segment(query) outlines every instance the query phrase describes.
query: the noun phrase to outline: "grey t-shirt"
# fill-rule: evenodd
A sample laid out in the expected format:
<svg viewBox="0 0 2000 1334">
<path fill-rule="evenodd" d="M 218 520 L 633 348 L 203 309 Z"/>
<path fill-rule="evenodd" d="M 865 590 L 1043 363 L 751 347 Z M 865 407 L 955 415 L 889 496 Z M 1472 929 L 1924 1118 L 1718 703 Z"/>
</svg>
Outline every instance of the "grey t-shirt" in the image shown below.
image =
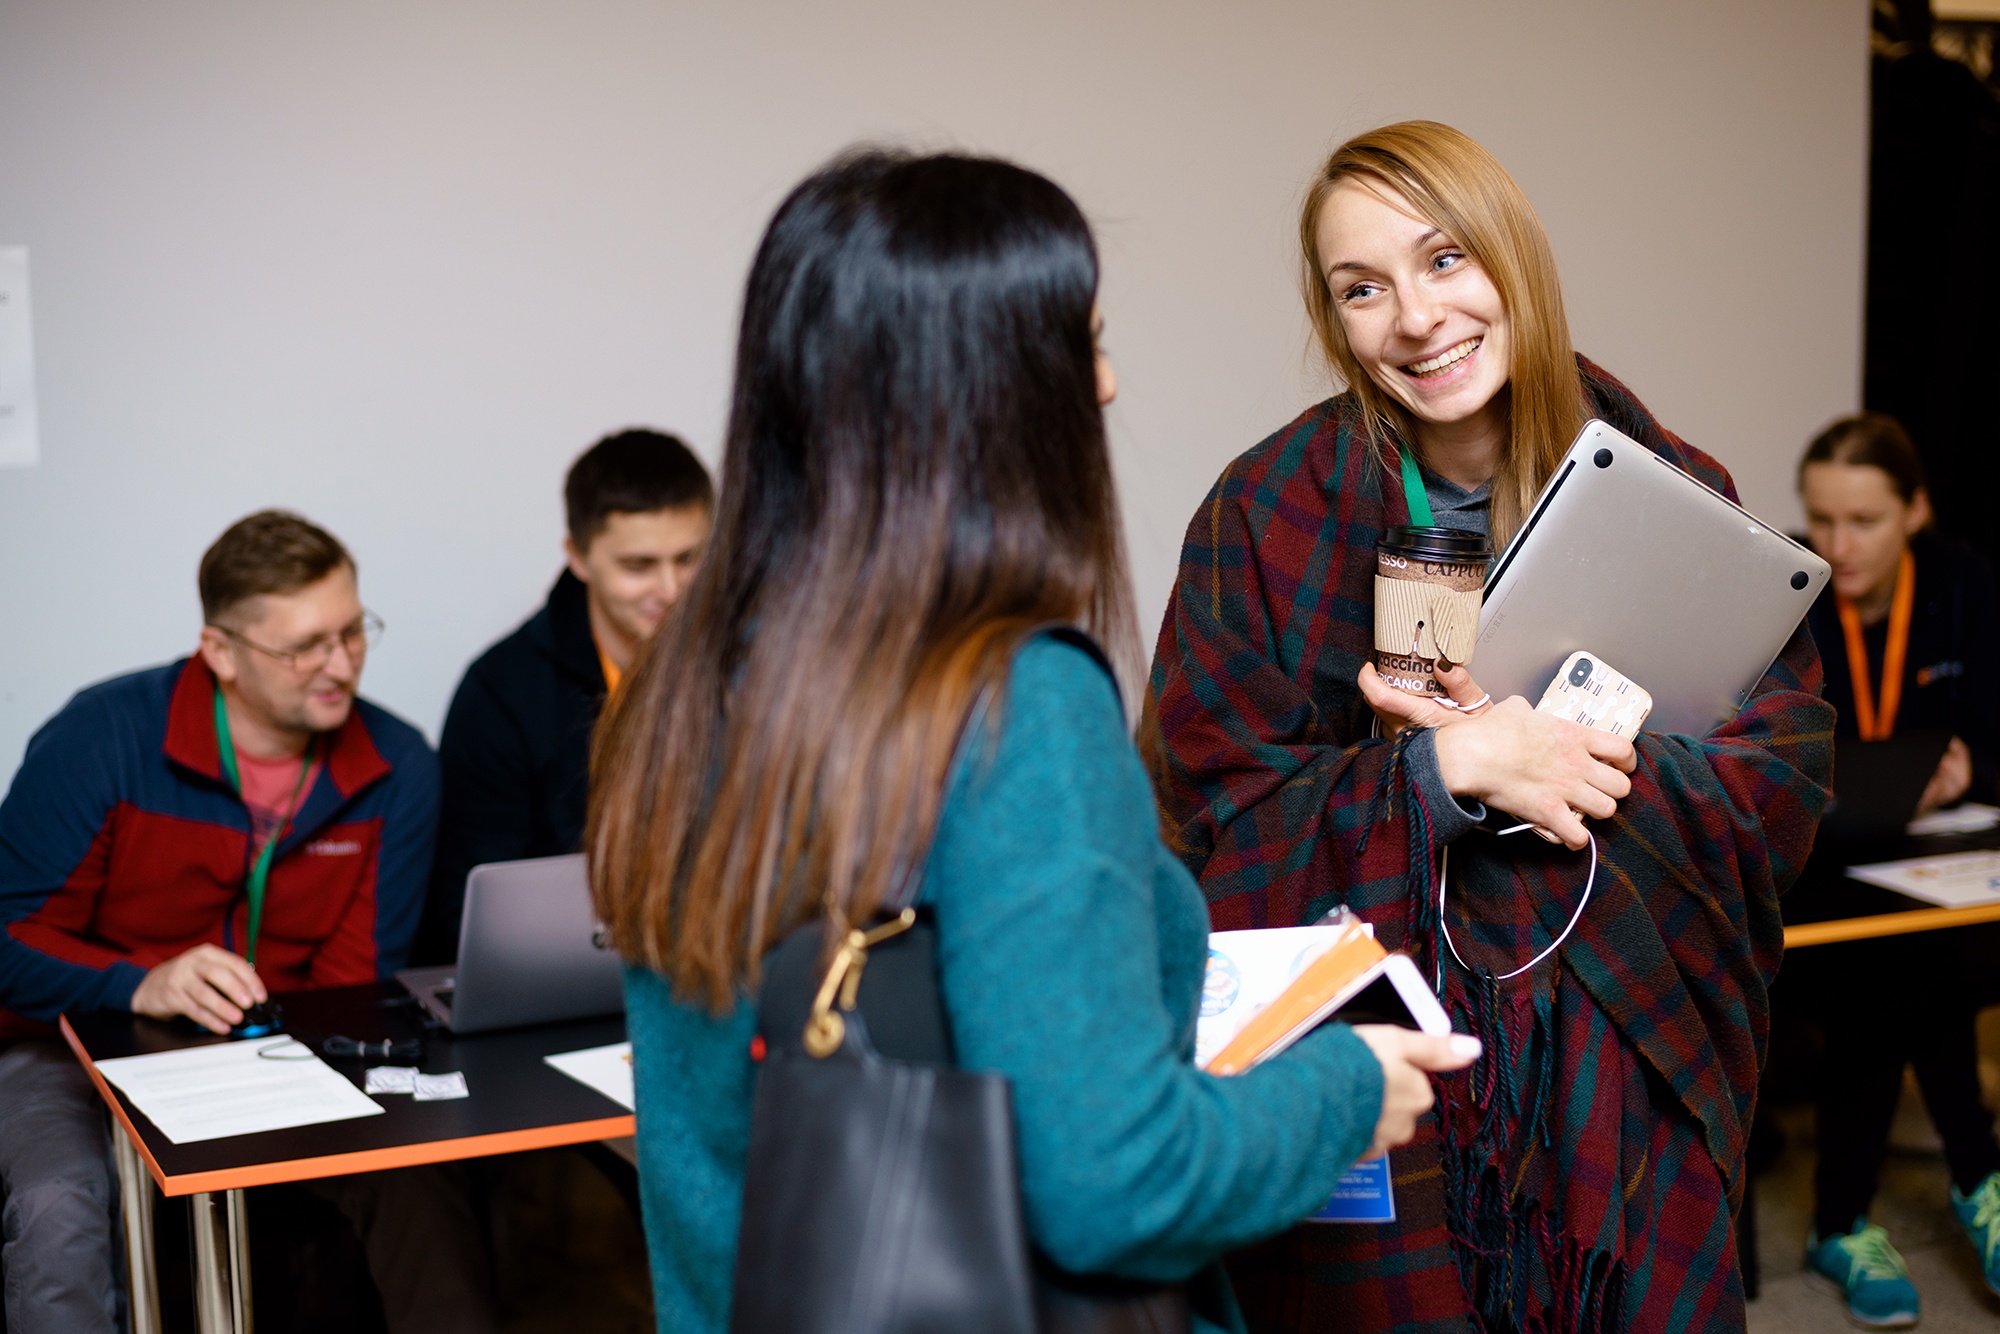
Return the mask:
<svg viewBox="0 0 2000 1334">
<path fill-rule="evenodd" d="M 1421 474 L 1436 526 L 1474 531 L 1490 537 L 1490 516 L 1491 480 L 1468 491 L 1419 464 Z"/>
</svg>

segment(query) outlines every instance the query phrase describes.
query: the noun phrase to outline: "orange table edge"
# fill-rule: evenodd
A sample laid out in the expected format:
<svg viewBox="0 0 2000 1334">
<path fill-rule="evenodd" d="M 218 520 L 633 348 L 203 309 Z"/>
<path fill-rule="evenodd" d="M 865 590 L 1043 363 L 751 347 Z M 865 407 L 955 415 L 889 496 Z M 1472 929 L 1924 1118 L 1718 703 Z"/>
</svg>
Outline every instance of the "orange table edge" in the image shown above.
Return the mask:
<svg viewBox="0 0 2000 1334">
<path fill-rule="evenodd" d="M 1783 944 L 1788 949 L 1990 922 L 2000 920 L 2000 902 L 1961 908 L 1933 908 L 1801 924 L 1785 927 Z"/>
<path fill-rule="evenodd" d="M 628 1114 L 552 1126 L 293 1160 L 167 1177 L 137 1130 L 123 1104 L 86 1051 L 65 1017 L 60 1022 L 62 1034 L 106 1103 L 126 1131 L 163 1195 L 173 1197 L 451 1161 L 635 1135 L 635 1116 Z"/>
</svg>

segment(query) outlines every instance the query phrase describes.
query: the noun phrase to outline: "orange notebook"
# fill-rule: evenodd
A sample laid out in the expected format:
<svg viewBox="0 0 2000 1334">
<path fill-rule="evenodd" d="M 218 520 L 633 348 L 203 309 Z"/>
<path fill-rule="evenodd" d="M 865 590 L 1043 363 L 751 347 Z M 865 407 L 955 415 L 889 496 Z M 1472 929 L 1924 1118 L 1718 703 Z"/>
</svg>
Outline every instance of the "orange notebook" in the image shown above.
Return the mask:
<svg viewBox="0 0 2000 1334">
<path fill-rule="evenodd" d="M 1285 1049 L 1324 1020 L 1379 976 L 1391 956 L 1367 931 L 1359 919 L 1350 919 L 1334 944 L 1301 971 L 1284 992 L 1251 1019 L 1206 1065 L 1207 1072 L 1219 1075 L 1236 1074 Z"/>
</svg>

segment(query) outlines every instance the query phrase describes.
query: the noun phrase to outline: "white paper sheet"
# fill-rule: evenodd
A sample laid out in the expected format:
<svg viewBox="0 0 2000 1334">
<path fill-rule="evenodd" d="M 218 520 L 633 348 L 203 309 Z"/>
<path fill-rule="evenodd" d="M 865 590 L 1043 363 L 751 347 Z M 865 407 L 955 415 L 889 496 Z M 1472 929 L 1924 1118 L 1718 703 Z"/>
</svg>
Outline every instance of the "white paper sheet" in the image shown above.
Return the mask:
<svg viewBox="0 0 2000 1334">
<path fill-rule="evenodd" d="M 2000 824 L 2000 809 L 1976 802 L 1966 802 L 1959 806 L 1936 811 L 1911 821 L 1906 828 L 1906 834 L 1915 837 L 1944 834 L 1957 834 L 1981 832 Z"/>
<path fill-rule="evenodd" d="M 1943 907 L 1955 908 L 2000 902 L 2000 851 L 1974 851 L 1867 865 L 1848 867 L 1849 876 Z"/>
<path fill-rule="evenodd" d="M 168 1052 L 98 1061 L 97 1068 L 173 1143 L 180 1144 L 380 1114 L 385 1110 L 303 1045 L 289 1038 L 264 1038 L 214 1044 Z"/>
<path fill-rule="evenodd" d="M 546 1056 L 545 1061 L 554 1068 L 588 1086 L 629 1110 L 635 1109 L 635 1101 L 631 1043 L 623 1042 L 595 1048 Z"/>
</svg>

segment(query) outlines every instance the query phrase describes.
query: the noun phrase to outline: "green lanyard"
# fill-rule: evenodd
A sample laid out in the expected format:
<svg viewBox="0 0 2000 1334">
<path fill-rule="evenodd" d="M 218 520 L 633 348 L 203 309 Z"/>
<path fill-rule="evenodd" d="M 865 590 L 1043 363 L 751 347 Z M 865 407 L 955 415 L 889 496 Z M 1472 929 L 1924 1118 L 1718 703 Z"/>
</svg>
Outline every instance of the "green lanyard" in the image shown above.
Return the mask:
<svg viewBox="0 0 2000 1334">
<path fill-rule="evenodd" d="M 1412 453 L 1407 449 L 1400 450 L 1403 487 L 1413 527 L 1435 527 L 1434 517 L 1418 467 Z"/>
<path fill-rule="evenodd" d="M 287 824 L 296 813 L 300 795 L 313 765 L 312 746 L 302 758 L 299 777 L 286 809 L 281 815 L 277 826 L 258 854 L 247 876 L 244 888 L 249 909 L 244 958 L 254 966 L 266 888 L 276 848 Z M 222 693 L 218 687 L 214 695 L 214 719 L 222 767 L 232 787 L 241 798 L 243 791 L 239 768 Z M 252 831 L 253 838 L 255 822 L 253 816 Z"/>
</svg>

